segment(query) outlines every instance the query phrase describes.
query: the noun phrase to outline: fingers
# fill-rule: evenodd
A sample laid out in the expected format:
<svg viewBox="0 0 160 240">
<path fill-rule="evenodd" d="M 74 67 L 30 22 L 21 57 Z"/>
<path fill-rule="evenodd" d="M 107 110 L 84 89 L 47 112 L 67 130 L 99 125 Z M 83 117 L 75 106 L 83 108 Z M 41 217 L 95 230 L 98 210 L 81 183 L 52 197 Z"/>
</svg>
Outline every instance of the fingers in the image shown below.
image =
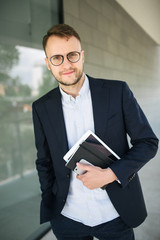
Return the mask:
<svg viewBox="0 0 160 240">
<path fill-rule="evenodd" d="M 76 178 L 80 180 L 82 180 L 83 176 L 82 177 L 83 173 L 82 175 L 77 175 Z"/>
<path fill-rule="evenodd" d="M 84 164 L 79 163 L 75 164 L 78 166 L 77 167 L 85 171 L 85 173 L 82 173 L 84 174 L 79 174 L 75 177 L 78 177 L 76 178 L 82 181 L 84 177 L 85 174 L 86 173 L 91 170 L 91 168 L 92 166 L 88 164 Z"/>
<path fill-rule="evenodd" d="M 88 188 L 90 188 L 87 181 L 85 180 L 87 180 L 86 176 L 87 172 L 81 175 L 77 175 L 76 178 L 81 181 L 82 181 L 83 185 Z"/>
<path fill-rule="evenodd" d="M 79 168 L 86 171 L 89 171 L 94 167 L 89 164 L 84 164 L 76 162 L 78 163 L 76 164 L 78 168 Z"/>
</svg>

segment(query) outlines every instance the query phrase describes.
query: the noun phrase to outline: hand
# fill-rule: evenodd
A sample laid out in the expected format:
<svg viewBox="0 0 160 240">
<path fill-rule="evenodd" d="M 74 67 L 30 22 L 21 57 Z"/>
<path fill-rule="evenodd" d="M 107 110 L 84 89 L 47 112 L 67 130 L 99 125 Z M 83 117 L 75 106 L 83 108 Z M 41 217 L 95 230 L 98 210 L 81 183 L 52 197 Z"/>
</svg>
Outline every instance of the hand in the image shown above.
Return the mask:
<svg viewBox="0 0 160 240">
<path fill-rule="evenodd" d="M 98 188 L 99 188 L 114 181 L 118 179 L 117 178 L 113 171 L 109 168 L 103 169 L 99 167 L 94 166 L 87 164 L 85 164 L 77 163 L 77 167 L 86 171 L 87 172 L 81 175 L 77 175 L 77 179 L 81 180 L 83 184 L 83 185 L 92 190 Z"/>
</svg>

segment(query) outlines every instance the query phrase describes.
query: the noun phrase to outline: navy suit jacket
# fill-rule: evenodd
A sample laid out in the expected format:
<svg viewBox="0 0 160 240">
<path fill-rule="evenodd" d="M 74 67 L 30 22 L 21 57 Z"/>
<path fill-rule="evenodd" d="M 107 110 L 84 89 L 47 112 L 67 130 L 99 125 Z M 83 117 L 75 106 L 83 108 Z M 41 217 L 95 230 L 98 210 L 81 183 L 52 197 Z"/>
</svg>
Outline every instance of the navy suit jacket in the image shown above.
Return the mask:
<svg viewBox="0 0 160 240">
<path fill-rule="evenodd" d="M 106 190 L 114 206 L 126 224 L 132 227 L 136 227 L 143 222 L 147 215 L 145 204 L 137 172 L 156 154 L 158 146 L 158 140 L 151 128 L 143 112 L 134 97 L 126 82 L 110 80 L 95 79 L 88 76 L 90 87 L 92 100 L 95 129 L 95 133 L 112 149 L 122 158 L 116 161 L 110 166 L 122 184 L 120 184 L 116 181 L 107 185 Z M 70 170 L 65 167 L 65 162 L 62 158 L 68 150 L 68 146 L 60 92 L 57 87 L 33 103 L 33 119 L 36 145 L 37 149 L 37 158 L 36 162 L 42 194 L 41 209 L 41 223 L 45 222 L 50 220 L 60 213 L 63 208 L 68 193 L 70 181 Z M 127 135 L 130 139 L 131 147 L 129 147 Z"/>
</svg>

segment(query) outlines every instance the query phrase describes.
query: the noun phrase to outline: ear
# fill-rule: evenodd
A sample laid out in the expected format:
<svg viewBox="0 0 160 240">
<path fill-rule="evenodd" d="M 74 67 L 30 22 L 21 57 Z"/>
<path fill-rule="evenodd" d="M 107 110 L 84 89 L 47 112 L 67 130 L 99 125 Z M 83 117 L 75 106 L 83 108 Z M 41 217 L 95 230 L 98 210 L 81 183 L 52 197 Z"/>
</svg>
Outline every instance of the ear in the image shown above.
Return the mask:
<svg viewBox="0 0 160 240">
<path fill-rule="evenodd" d="M 51 70 L 50 67 L 48 60 L 48 58 L 45 58 L 46 65 L 49 71 Z"/>
<path fill-rule="evenodd" d="M 82 58 L 83 64 L 85 59 L 84 53 L 84 50 L 83 49 L 81 55 L 82 53 Z"/>
</svg>

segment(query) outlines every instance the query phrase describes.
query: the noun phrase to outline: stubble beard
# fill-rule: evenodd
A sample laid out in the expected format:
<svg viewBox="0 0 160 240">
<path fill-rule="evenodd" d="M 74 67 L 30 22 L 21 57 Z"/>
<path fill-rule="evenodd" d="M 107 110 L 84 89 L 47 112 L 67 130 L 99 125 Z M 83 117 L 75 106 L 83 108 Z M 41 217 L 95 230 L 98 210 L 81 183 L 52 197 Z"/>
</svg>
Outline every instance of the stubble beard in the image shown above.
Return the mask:
<svg viewBox="0 0 160 240">
<path fill-rule="evenodd" d="M 81 79 L 83 75 L 83 68 L 82 71 L 78 71 L 76 75 L 75 79 L 72 83 L 68 83 L 61 80 L 61 77 L 59 77 L 59 78 L 54 75 L 52 71 L 52 73 L 54 77 L 58 83 L 64 86 L 72 86 L 77 84 Z M 75 69 L 70 69 L 73 70 L 75 71 Z"/>
</svg>

